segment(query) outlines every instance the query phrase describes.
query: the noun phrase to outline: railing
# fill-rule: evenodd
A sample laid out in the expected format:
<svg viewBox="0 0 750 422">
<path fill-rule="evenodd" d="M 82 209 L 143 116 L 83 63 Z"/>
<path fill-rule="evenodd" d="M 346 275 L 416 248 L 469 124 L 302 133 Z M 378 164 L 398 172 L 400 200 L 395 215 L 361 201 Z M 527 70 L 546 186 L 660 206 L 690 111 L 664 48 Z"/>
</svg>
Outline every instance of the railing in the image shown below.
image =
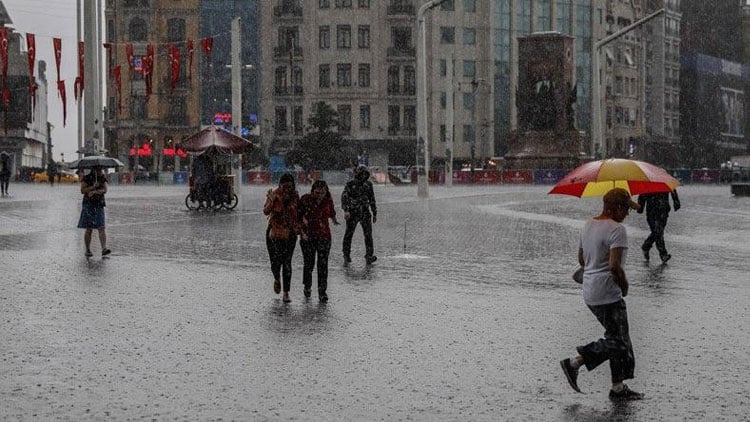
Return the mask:
<svg viewBox="0 0 750 422">
<path fill-rule="evenodd" d="M 274 47 L 274 58 L 281 58 L 288 57 L 291 49 L 293 57 L 302 57 L 302 47 L 296 47 L 290 48 L 286 46 L 281 46 L 279 47 Z"/>
<path fill-rule="evenodd" d="M 405 47 L 407 48 L 402 47 L 396 48 L 398 47 L 389 47 L 386 54 L 390 57 L 416 57 L 416 49 L 413 47 Z"/>
<path fill-rule="evenodd" d="M 387 15 L 416 15 L 416 10 L 415 6 L 406 4 L 394 4 L 387 7 Z"/>
<path fill-rule="evenodd" d="M 274 6 L 274 17 L 303 17 L 303 9 L 299 6 L 288 4 L 283 4 L 280 6 Z"/>
</svg>

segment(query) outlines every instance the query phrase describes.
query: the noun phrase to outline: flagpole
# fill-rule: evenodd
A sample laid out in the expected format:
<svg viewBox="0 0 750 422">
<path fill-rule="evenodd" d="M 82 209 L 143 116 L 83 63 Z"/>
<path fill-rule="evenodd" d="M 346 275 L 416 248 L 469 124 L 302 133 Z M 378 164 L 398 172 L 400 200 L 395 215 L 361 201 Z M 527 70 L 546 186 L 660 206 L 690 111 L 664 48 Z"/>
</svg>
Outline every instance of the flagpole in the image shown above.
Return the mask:
<svg viewBox="0 0 750 422">
<path fill-rule="evenodd" d="M 83 147 L 83 102 L 79 101 L 77 105 L 77 129 L 78 151 L 82 151 Z M 77 0 L 77 30 L 76 43 L 82 39 L 82 0 Z M 77 158 L 79 159 L 82 157 L 82 153 L 79 152 Z"/>
</svg>

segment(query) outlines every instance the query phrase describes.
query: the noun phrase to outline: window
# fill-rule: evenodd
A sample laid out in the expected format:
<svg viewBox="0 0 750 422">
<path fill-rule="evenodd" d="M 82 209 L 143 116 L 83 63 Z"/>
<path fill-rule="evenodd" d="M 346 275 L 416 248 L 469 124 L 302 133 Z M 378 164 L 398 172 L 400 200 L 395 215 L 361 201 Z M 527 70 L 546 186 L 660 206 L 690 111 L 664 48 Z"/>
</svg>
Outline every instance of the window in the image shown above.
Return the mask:
<svg viewBox="0 0 750 422">
<path fill-rule="evenodd" d="M 475 45 L 476 43 L 476 30 L 473 28 L 464 28 L 463 31 L 463 44 L 466 45 Z"/>
<path fill-rule="evenodd" d="M 337 130 L 342 133 L 351 133 L 351 105 L 340 105 L 337 107 L 338 117 L 338 121 L 339 125 Z"/>
<path fill-rule="evenodd" d="M 365 129 L 369 129 L 371 124 L 370 107 L 369 105 L 361 105 L 360 108 L 360 128 Z"/>
<path fill-rule="evenodd" d="M 404 106 L 404 127 L 407 135 L 416 135 L 416 106 Z"/>
<path fill-rule="evenodd" d="M 319 49 L 330 49 L 330 27 L 326 25 L 327 26 L 319 26 Z"/>
<path fill-rule="evenodd" d="M 475 135 L 474 126 L 470 124 L 464 124 L 463 127 L 463 139 L 464 143 L 468 143 L 472 145 L 476 144 L 475 143 Z"/>
<path fill-rule="evenodd" d="M 284 65 L 276 68 L 275 73 L 275 93 L 287 93 L 287 69 Z"/>
<path fill-rule="evenodd" d="M 440 27 L 440 44 L 455 44 L 455 27 Z"/>
<path fill-rule="evenodd" d="M 454 0 L 446 0 L 442 2 L 440 6 L 441 10 L 446 11 L 454 11 L 455 9 Z"/>
<path fill-rule="evenodd" d="M 327 9 L 330 8 L 330 0 L 319 0 L 319 8 L 323 9 Z"/>
<path fill-rule="evenodd" d="M 337 25 L 337 48 L 347 48 L 345 49 L 351 48 L 351 25 Z"/>
<path fill-rule="evenodd" d="M 282 106 L 277 106 L 275 109 L 275 129 L 276 133 L 282 133 L 287 131 L 287 112 L 286 107 Z"/>
<path fill-rule="evenodd" d="M 445 92 L 441 92 L 440 95 L 440 105 L 441 109 L 446 109 L 447 105 L 447 95 Z"/>
<path fill-rule="evenodd" d="M 475 108 L 475 95 L 472 93 L 463 93 L 463 106 L 465 110 L 473 112 Z"/>
<path fill-rule="evenodd" d="M 360 25 L 358 28 L 358 47 L 362 49 L 366 49 L 370 48 L 370 25 Z"/>
<path fill-rule="evenodd" d="M 464 9 L 464 13 L 465 12 L 473 13 L 476 12 L 476 0 L 463 0 Z"/>
<path fill-rule="evenodd" d="M 293 93 L 302 93 L 303 77 L 302 68 L 296 65 L 293 70 L 292 77 L 292 82 L 291 84 L 293 88 Z"/>
<path fill-rule="evenodd" d="M 411 48 L 411 29 L 407 27 L 394 27 L 391 32 L 392 38 L 392 43 L 394 48 L 398 50 L 407 50 Z"/>
<path fill-rule="evenodd" d="M 358 0 L 358 7 L 363 8 L 370 8 L 370 0 Z"/>
<path fill-rule="evenodd" d="M 388 72 L 388 85 L 387 92 L 390 94 L 395 94 L 399 93 L 400 89 L 400 71 L 399 67 L 394 65 L 389 67 Z"/>
<path fill-rule="evenodd" d="M 439 68 L 440 76 L 442 77 L 446 77 L 447 75 L 447 60 L 443 59 L 441 59 L 439 63 Z"/>
<path fill-rule="evenodd" d="M 463 63 L 463 76 L 466 77 L 474 78 L 476 74 L 476 65 L 475 61 L 469 60 L 464 60 Z"/>
<path fill-rule="evenodd" d="M 400 129 L 400 107 L 397 105 L 388 105 L 388 135 L 396 135 Z"/>
<path fill-rule="evenodd" d="M 440 125 L 439 131 L 440 131 L 439 135 L 440 139 L 440 142 L 445 143 L 446 141 L 446 125 Z"/>
<path fill-rule="evenodd" d="M 131 119 L 146 119 L 146 113 L 145 98 L 146 97 L 142 96 L 135 95 L 131 97 L 130 106 Z"/>
<path fill-rule="evenodd" d="M 413 66 L 408 65 L 404 67 L 404 94 L 409 95 L 416 95 L 416 72 Z"/>
<path fill-rule="evenodd" d="M 293 111 L 293 130 L 294 134 L 303 134 L 303 106 L 294 106 Z"/>
<path fill-rule="evenodd" d="M 131 41 L 147 41 L 147 28 L 146 23 L 143 19 L 139 18 L 135 18 L 130 21 L 129 28 L 129 36 Z"/>
<path fill-rule="evenodd" d="M 167 21 L 168 30 L 167 31 L 167 42 L 173 42 L 184 41 L 186 37 L 185 34 L 185 19 L 172 18 Z"/>
<path fill-rule="evenodd" d="M 326 88 L 330 87 L 330 64 L 320 64 L 319 67 L 319 88 Z"/>
<path fill-rule="evenodd" d="M 370 87 L 370 64 L 359 64 L 358 75 L 358 83 L 359 87 Z"/>
<path fill-rule="evenodd" d="M 337 86 L 342 87 L 351 87 L 351 78 L 352 64 L 337 64 Z"/>
<path fill-rule="evenodd" d="M 351 8 L 352 6 L 352 0 L 335 0 L 335 7 L 338 8 Z"/>
</svg>

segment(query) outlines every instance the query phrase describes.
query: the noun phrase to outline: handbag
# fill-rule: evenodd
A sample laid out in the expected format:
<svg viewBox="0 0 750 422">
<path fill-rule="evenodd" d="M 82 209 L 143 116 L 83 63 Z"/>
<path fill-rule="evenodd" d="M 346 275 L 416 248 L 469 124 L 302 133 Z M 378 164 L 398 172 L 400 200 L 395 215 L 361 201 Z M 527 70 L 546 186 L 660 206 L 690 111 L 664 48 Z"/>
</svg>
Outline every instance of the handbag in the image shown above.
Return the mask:
<svg viewBox="0 0 750 422">
<path fill-rule="evenodd" d="M 573 274 L 572 278 L 576 283 L 581 284 L 583 283 L 583 274 L 584 270 L 583 267 L 579 267 Z"/>
</svg>

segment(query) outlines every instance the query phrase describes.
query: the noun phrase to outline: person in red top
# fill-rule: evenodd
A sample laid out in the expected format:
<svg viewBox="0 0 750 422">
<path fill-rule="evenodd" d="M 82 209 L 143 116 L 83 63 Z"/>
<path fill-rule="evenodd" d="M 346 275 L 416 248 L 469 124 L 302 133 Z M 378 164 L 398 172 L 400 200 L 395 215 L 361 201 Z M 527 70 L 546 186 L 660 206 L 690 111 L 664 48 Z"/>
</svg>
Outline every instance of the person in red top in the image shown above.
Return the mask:
<svg viewBox="0 0 750 422">
<path fill-rule="evenodd" d="M 328 220 L 331 219 L 335 225 L 339 224 L 336 218 L 335 206 L 326 181 L 318 180 L 312 184 L 311 192 L 302 196 L 299 208 L 299 220 L 302 226 L 300 244 L 303 254 L 304 261 L 303 274 L 304 294 L 307 299 L 311 296 L 312 274 L 317 257 L 318 292 L 319 300 L 324 303 L 328 301 L 327 291 L 328 261 L 331 245 L 331 232 Z"/>
<path fill-rule="evenodd" d="M 296 190 L 293 175 L 286 173 L 280 177 L 278 188 L 269 190 L 263 209 L 264 214 L 268 216 L 268 227 L 266 233 L 266 243 L 271 264 L 271 268 L 274 278 L 274 292 L 278 294 L 281 290 L 281 278 L 283 272 L 283 300 L 286 304 L 291 301 L 289 295 L 292 273 L 292 259 L 297 240 L 297 236 L 300 230 L 298 222 L 298 207 L 299 197 Z"/>
</svg>

